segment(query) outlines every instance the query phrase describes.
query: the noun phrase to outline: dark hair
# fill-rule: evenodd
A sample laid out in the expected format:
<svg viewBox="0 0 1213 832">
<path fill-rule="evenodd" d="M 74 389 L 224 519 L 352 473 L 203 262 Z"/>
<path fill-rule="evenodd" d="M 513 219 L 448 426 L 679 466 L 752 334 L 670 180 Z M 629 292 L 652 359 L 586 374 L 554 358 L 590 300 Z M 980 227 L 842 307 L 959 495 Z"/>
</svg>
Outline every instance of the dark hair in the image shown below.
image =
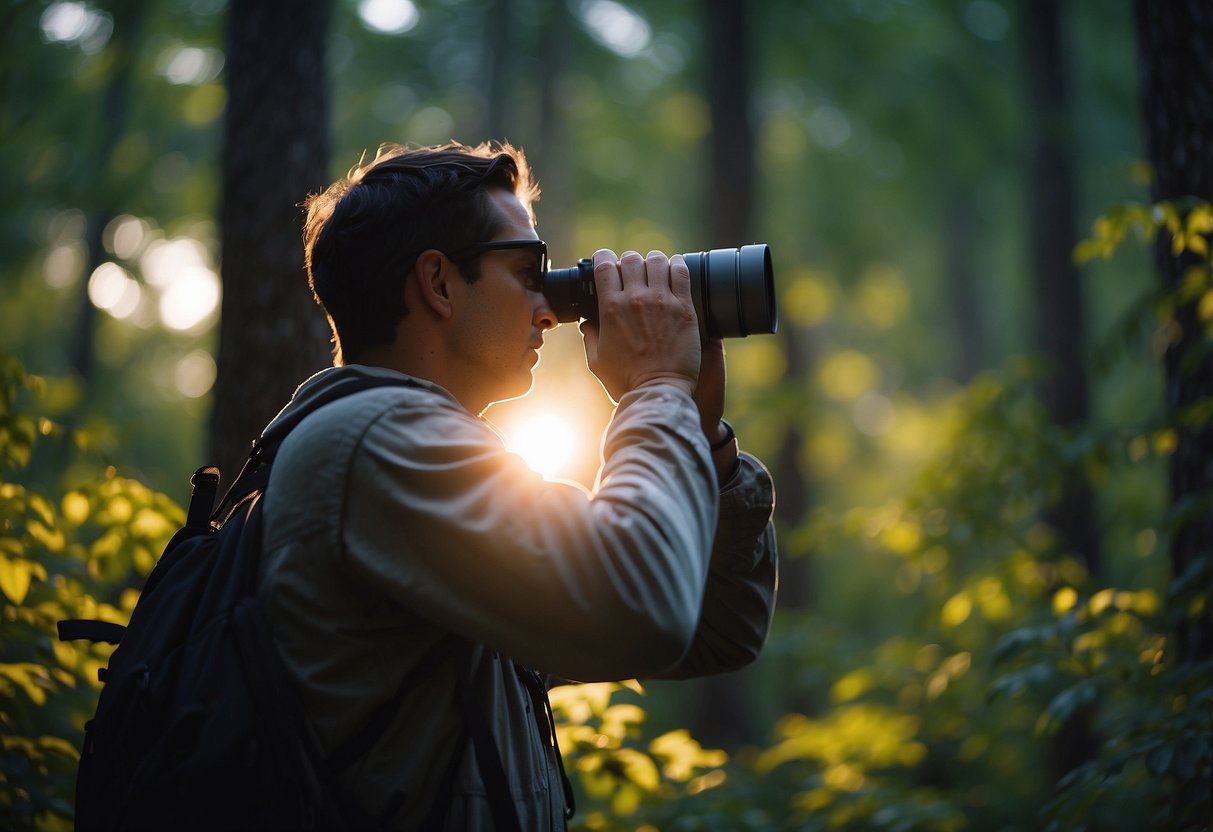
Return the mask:
<svg viewBox="0 0 1213 832">
<path fill-rule="evenodd" d="M 355 360 L 364 348 L 391 343 L 396 326 L 407 313 L 403 295 L 404 281 L 422 251 L 435 249 L 452 254 L 489 240 L 499 232 L 502 221 L 486 192 L 496 187 L 515 193 L 529 209 L 539 193 L 522 151 L 506 143 L 490 142 L 473 147 L 456 143 L 430 147 L 409 147 L 396 144 L 382 144 L 371 164 L 355 166 L 345 178 L 307 199 L 304 238 L 305 261 L 312 293 L 327 315 L 334 337 L 334 363 L 338 365 Z M 479 278 L 478 264 L 474 261 L 459 266 L 469 283 Z"/>
</svg>

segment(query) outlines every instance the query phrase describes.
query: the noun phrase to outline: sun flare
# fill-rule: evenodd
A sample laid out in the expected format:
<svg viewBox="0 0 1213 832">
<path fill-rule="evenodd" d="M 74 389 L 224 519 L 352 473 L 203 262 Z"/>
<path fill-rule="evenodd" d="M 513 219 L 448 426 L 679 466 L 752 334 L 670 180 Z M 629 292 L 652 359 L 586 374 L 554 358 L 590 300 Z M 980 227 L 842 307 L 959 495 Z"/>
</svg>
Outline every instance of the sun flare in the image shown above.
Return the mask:
<svg viewBox="0 0 1213 832">
<path fill-rule="evenodd" d="M 572 459 L 576 438 L 574 429 L 566 419 L 553 414 L 541 414 L 527 418 L 505 428 L 503 432 L 507 448 L 521 457 L 531 468 L 547 479 L 561 475 Z"/>
</svg>

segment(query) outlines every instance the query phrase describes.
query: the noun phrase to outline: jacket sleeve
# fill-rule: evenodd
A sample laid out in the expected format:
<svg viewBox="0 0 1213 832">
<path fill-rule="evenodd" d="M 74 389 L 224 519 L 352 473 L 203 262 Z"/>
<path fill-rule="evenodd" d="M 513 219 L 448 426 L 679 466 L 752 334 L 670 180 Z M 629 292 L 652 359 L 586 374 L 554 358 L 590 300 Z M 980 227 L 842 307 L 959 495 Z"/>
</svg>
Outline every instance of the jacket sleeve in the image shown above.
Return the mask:
<svg viewBox="0 0 1213 832">
<path fill-rule="evenodd" d="M 773 484 L 769 473 L 756 458 L 742 453 L 737 470 L 721 490 L 719 514 L 701 613 L 692 646 L 678 663 L 656 677 L 670 679 L 685 678 L 735 670 L 757 659 L 768 634 L 775 605 L 777 586 L 777 550 L 773 525 L 771 521 L 774 504 Z"/>
<path fill-rule="evenodd" d="M 342 553 L 352 571 L 381 589 L 387 597 L 444 628 L 473 639 L 547 674 L 586 682 L 649 677 L 673 667 L 688 654 L 699 630 L 720 501 L 708 448 L 698 428 L 698 414 L 690 397 L 675 387 L 655 385 L 626 394 L 605 434 L 600 482 L 592 496 L 575 485 L 545 481 L 503 447 L 499 437 L 483 422 L 437 396 L 423 406 L 390 407 L 370 425 L 350 459 L 341 537 Z M 731 567 L 721 559 L 722 575 L 731 579 Z M 718 638 L 704 642 L 722 653 Z"/>
</svg>

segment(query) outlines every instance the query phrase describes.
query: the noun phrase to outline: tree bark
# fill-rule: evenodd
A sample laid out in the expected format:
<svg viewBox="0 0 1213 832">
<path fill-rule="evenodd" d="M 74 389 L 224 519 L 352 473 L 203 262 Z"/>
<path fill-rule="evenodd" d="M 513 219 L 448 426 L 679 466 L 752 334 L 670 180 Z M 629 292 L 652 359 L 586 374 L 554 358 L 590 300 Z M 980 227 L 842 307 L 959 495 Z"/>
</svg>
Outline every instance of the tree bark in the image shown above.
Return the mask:
<svg viewBox="0 0 1213 832">
<path fill-rule="evenodd" d="M 1164 355 L 1166 409 L 1177 434 L 1177 445 L 1170 461 L 1171 500 L 1180 519 L 1170 538 L 1170 557 L 1173 578 L 1183 577 L 1192 589 L 1173 600 L 1181 608 L 1189 608 L 1198 593 L 1207 601 L 1198 613 L 1183 615 L 1177 633 L 1177 653 L 1179 660 L 1196 661 L 1213 657 L 1213 614 L 1207 602 L 1213 551 L 1213 426 L 1208 415 L 1197 416 L 1199 406 L 1213 403 L 1213 355 L 1210 351 L 1208 324 L 1199 317 L 1199 297 L 1186 297 L 1178 291 L 1189 269 L 1210 267 L 1189 251 L 1175 257 L 1170 233 L 1163 229 L 1157 238 L 1157 268 L 1173 303 L 1172 335 Z M 1135 0 L 1141 79 L 1140 96 L 1147 149 L 1155 174 L 1152 196 L 1156 201 L 1175 201 L 1186 215 L 1182 202 L 1188 198 L 1213 203 L 1213 8 L 1204 0 L 1173 0 L 1164 3 Z"/>
<path fill-rule="evenodd" d="M 754 187 L 754 133 L 750 120 L 750 79 L 749 22 L 743 0 L 702 0 L 702 12 L 707 38 L 705 56 L 711 128 L 710 157 L 711 186 L 708 204 L 708 242 L 711 247 L 734 247 L 750 242 Z"/>
<path fill-rule="evenodd" d="M 710 140 L 710 182 L 708 202 L 708 247 L 735 247 L 747 242 L 752 220 L 755 163 L 753 130 L 750 121 L 750 85 L 749 22 L 744 0 L 702 0 L 701 9 L 705 32 L 706 86 L 712 130 Z M 696 703 L 692 715 L 692 731 L 704 745 L 732 749 L 755 739 L 755 728 L 749 723 L 749 677 L 743 672 L 704 678 L 698 685 Z"/>
<path fill-rule="evenodd" d="M 1052 374 L 1041 385 L 1040 394 L 1054 421 L 1065 429 L 1081 428 L 1089 419 L 1089 383 L 1084 361 L 1085 321 L 1080 275 L 1071 258 L 1076 240 L 1070 81 L 1060 0 L 1028 0 L 1023 8 L 1029 156 L 1028 174 L 1031 256 L 1035 301 L 1035 346 L 1057 363 Z M 1101 550 L 1092 491 L 1081 475 L 1068 474 L 1059 501 L 1044 517 L 1057 531 L 1065 547 L 1080 556 L 1091 576 L 1101 575 Z M 1053 739 L 1052 767 L 1058 780 L 1092 757 L 1097 749 L 1085 713 L 1074 713 Z"/>
<path fill-rule="evenodd" d="M 237 473 L 252 441 L 304 378 L 330 363 L 329 331 L 324 317 L 310 295 L 303 266 L 301 201 L 309 194 L 325 187 L 328 148 L 325 55 L 330 6 L 328 0 L 232 0 L 229 9 L 226 67 L 228 96 L 222 162 L 222 200 L 219 213 L 223 252 L 221 271 L 223 289 L 216 380 L 210 432 L 211 455 L 229 479 Z"/>
<path fill-rule="evenodd" d="M 1080 275 L 1071 258 L 1077 240 L 1075 210 L 1070 82 L 1063 31 L 1062 8 L 1060 0 L 1030 0 L 1024 4 L 1025 74 L 1028 110 L 1030 236 L 1035 295 L 1036 347 L 1056 362 L 1055 372 L 1042 384 L 1041 395 L 1055 422 L 1066 429 L 1083 425 L 1089 418 L 1089 383 L 1085 367 L 1085 319 Z M 1092 493 L 1086 482 L 1071 476 L 1058 503 L 1046 518 L 1058 531 L 1066 546 L 1081 557 L 1092 576 L 1102 573 L 1101 548 Z"/>
</svg>

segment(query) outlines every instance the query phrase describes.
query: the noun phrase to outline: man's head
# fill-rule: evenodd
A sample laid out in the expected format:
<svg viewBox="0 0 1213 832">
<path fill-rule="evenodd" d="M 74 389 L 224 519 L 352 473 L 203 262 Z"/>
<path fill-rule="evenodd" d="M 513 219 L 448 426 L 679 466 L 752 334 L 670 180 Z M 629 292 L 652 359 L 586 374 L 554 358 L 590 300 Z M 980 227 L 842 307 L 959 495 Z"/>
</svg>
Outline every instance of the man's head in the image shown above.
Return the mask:
<svg viewBox="0 0 1213 832">
<path fill-rule="evenodd" d="M 402 319 L 410 312 L 405 303 L 404 283 L 422 252 L 433 249 L 454 256 L 496 236 L 507 222 L 492 196 L 503 191 L 515 195 L 529 214 L 539 192 L 522 152 L 508 144 L 486 143 L 473 147 L 454 143 L 438 147 L 410 148 L 394 144 L 382 145 L 372 163 L 354 168 L 348 176 L 306 201 L 305 260 L 312 291 L 327 315 L 334 334 L 336 364 L 358 361 L 363 350 L 391 343 Z M 480 271 L 477 258 L 458 263 L 465 281 L 477 281 Z"/>
</svg>

